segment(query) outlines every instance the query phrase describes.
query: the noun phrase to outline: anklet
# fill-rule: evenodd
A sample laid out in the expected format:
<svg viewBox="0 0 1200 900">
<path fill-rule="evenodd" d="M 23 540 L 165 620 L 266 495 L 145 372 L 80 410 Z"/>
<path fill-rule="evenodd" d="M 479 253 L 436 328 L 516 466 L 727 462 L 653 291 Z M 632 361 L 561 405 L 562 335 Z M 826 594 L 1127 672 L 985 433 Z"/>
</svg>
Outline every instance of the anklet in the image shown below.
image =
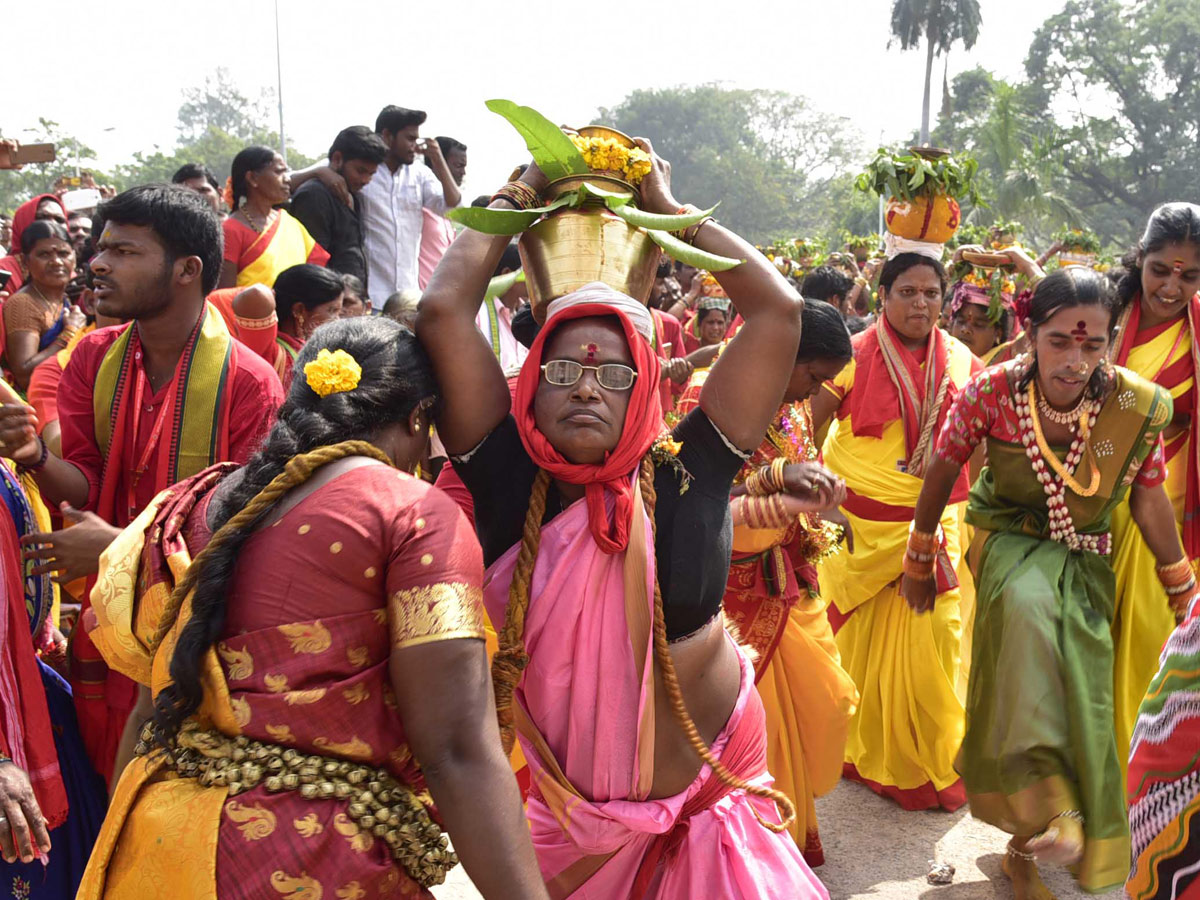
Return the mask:
<svg viewBox="0 0 1200 900">
<path fill-rule="evenodd" d="M 1010 844 L 1006 848 L 1007 855 L 1027 862 L 1036 862 L 1036 858 L 1034 854 L 1018 850 Z"/>
</svg>

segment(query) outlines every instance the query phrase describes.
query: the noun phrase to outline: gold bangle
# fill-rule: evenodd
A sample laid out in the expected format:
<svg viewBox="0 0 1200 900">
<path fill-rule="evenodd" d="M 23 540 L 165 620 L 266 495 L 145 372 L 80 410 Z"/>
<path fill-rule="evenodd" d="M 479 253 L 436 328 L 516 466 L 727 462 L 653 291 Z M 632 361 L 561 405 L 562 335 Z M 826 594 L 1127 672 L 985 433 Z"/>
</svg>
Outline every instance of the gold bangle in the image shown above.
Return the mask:
<svg viewBox="0 0 1200 900">
<path fill-rule="evenodd" d="M 785 476 L 786 460 L 782 457 L 777 457 L 770 463 L 770 472 L 771 480 L 775 492 L 786 492 Z"/>
<path fill-rule="evenodd" d="M 786 527 L 789 523 L 789 518 L 783 498 L 782 494 L 778 493 L 774 493 L 769 496 L 770 504 L 774 513 L 776 521 L 776 527 L 781 528 Z"/>
</svg>

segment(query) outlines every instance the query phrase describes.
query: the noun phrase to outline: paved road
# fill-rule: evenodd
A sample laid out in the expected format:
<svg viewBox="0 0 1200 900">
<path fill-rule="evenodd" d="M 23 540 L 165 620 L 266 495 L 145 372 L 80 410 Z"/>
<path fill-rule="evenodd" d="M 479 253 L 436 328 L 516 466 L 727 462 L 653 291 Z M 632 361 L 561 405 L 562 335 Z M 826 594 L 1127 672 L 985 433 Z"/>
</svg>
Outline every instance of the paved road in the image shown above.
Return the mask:
<svg viewBox="0 0 1200 900">
<path fill-rule="evenodd" d="M 1007 836 L 969 816 L 965 809 L 953 814 L 942 812 L 907 812 L 856 783 L 842 782 L 830 795 L 818 801 L 818 812 L 828 863 L 816 871 L 829 889 L 831 900 L 1011 900 L 1012 892 L 1000 869 Z M 439 900 L 477 900 L 479 896 L 459 866 L 444 886 L 433 892 Z M 1078 890 L 1069 875 L 1060 870 L 1044 874 L 1058 900 L 1078 900 L 1089 896 Z M 928 859 L 952 863 L 957 869 L 953 885 L 930 886 L 925 879 Z M 1119 900 L 1120 891 L 1101 896 Z"/>
</svg>

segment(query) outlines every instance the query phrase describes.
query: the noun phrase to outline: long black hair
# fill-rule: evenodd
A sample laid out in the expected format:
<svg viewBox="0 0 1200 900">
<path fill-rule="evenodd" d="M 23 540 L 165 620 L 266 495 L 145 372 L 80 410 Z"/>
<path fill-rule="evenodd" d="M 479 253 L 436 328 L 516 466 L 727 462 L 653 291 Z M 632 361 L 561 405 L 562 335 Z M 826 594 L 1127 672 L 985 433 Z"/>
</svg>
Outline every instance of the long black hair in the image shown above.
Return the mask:
<svg viewBox="0 0 1200 900">
<path fill-rule="evenodd" d="M 1121 305 L 1125 306 L 1137 296 L 1142 286 L 1142 261 L 1145 253 L 1153 253 L 1172 243 L 1191 243 L 1200 246 L 1200 205 L 1186 202 L 1173 202 L 1159 205 L 1151 215 L 1142 238 L 1122 259 L 1117 274 L 1117 292 Z"/>
<path fill-rule="evenodd" d="M 1109 313 L 1108 333 L 1111 340 L 1121 309 L 1115 290 L 1105 277 L 1088 267 L 1072 266 L 1056 270 L 1039 282 L 1034 290 L 1030 304 L 1029 320 L 1030 342 L 1034 345 L 1037 330 L 1062 309 L 1080 306 L 1099 306 Z M 1112 370 L 1101 364 L 1094 369 L 1085 388 L 1088 396 L 1094 400 L 1101 399 L 1108 387 Z M 1019 388 L 1024 392 L 1037 375 L 1037 355 L 1034 349 L 1030 354 L 1031 360 L 1027 370 L 1019 381 Z"/>
<path fill-rule="evenodd" d="M 263 445 L 240 472 L 240 479 L 224 496 L 215 498 L 210 517 L 214 534 L 283 472 L 289 460 L 318 448 L 351 440 L 371 441 L 386 426 L 406 422 L 420 403 L 436 403 L 438 390 L 429 358 L 411 331 L 383 317 L 358 317 L 326 324 L 316 330 L 296 359 L 296 378 Z M 201 668 L 203 657 L 220 638 L 225 622 L 227 593 L 241 547 L 271 507 L 232 535 L 202 561 L 192 601 L 192 614 L 180 636 L 169 667 L 172 683 L 156 697 L 153 721 L 154 740 L 165 748 L 170 748 L 184 720 L 199 708 L 202 699 Z M 303 376 L 304 368 L 322 349 L 347 351 L 361 365 L 362 377 L 356 389 L 321 397 L 312 390 Z"/>
<path fill-rule="evenodd" d="M 248 195 L 248 187 L 246 181 L 247 174 L 260 171 L 272 163 L 277 152 L 269 147 L 257 145 L 244 148 L 234 157 L 231 167 L 232 212 L 236 212 L 240 205 L 241 199 Z"/>
</svg>

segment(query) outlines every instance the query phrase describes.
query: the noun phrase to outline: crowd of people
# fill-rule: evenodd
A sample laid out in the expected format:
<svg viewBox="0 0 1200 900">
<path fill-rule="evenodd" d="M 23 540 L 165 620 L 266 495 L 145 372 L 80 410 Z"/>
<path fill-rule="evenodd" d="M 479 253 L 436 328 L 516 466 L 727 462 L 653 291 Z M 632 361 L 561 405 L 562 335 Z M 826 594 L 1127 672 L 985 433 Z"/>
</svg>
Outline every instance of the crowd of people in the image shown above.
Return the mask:
<svg viewBox="0 0 1200 900">
<path fill-rule="evenodd" d="M 1124 888 L 1134 900 L 1193 897 L 1200 888 L 1199 818 L 1200 492 L 1200 204 L 1161 205 L 1118 265 L 1105 273 L 998 239 L 988 246 L 916 244 L 794 263 L 703 216 L 677 236 L 700 252 L 742 262 L 713 274 L 663 257 L 647 303 L 599 281 L 533 305 L 517 241 L 455 226 L 444 214 L 461 205 L 468 147 L 452 137 L 421 138 L 426 113 L 388 105 L 373 125 L 340 130 L 323 162 L 295 172 L 269 147 L 242 149 L 223 187 L 202 160 L 80 211 L 52 190 L 14 209 L 0 260 L 0 578 L 0 890 L 15 898 L 426 896 L 460 860 L 485 898 L 827 898 L 816 800 L 845 776 L 911 810 L 961 808 L 1011 836 L 1003 866 L 1017 900 L 1050 899 L 1038 866 L 1067 866 L 1087 892 Z M 548 179 L 527 164 L 474 206 L 523 211 L 542 203 Z M 636 199 L 645 214 L 678 215 L 668 164 L 638 138 L 650 163 Z"/>
</svg>

